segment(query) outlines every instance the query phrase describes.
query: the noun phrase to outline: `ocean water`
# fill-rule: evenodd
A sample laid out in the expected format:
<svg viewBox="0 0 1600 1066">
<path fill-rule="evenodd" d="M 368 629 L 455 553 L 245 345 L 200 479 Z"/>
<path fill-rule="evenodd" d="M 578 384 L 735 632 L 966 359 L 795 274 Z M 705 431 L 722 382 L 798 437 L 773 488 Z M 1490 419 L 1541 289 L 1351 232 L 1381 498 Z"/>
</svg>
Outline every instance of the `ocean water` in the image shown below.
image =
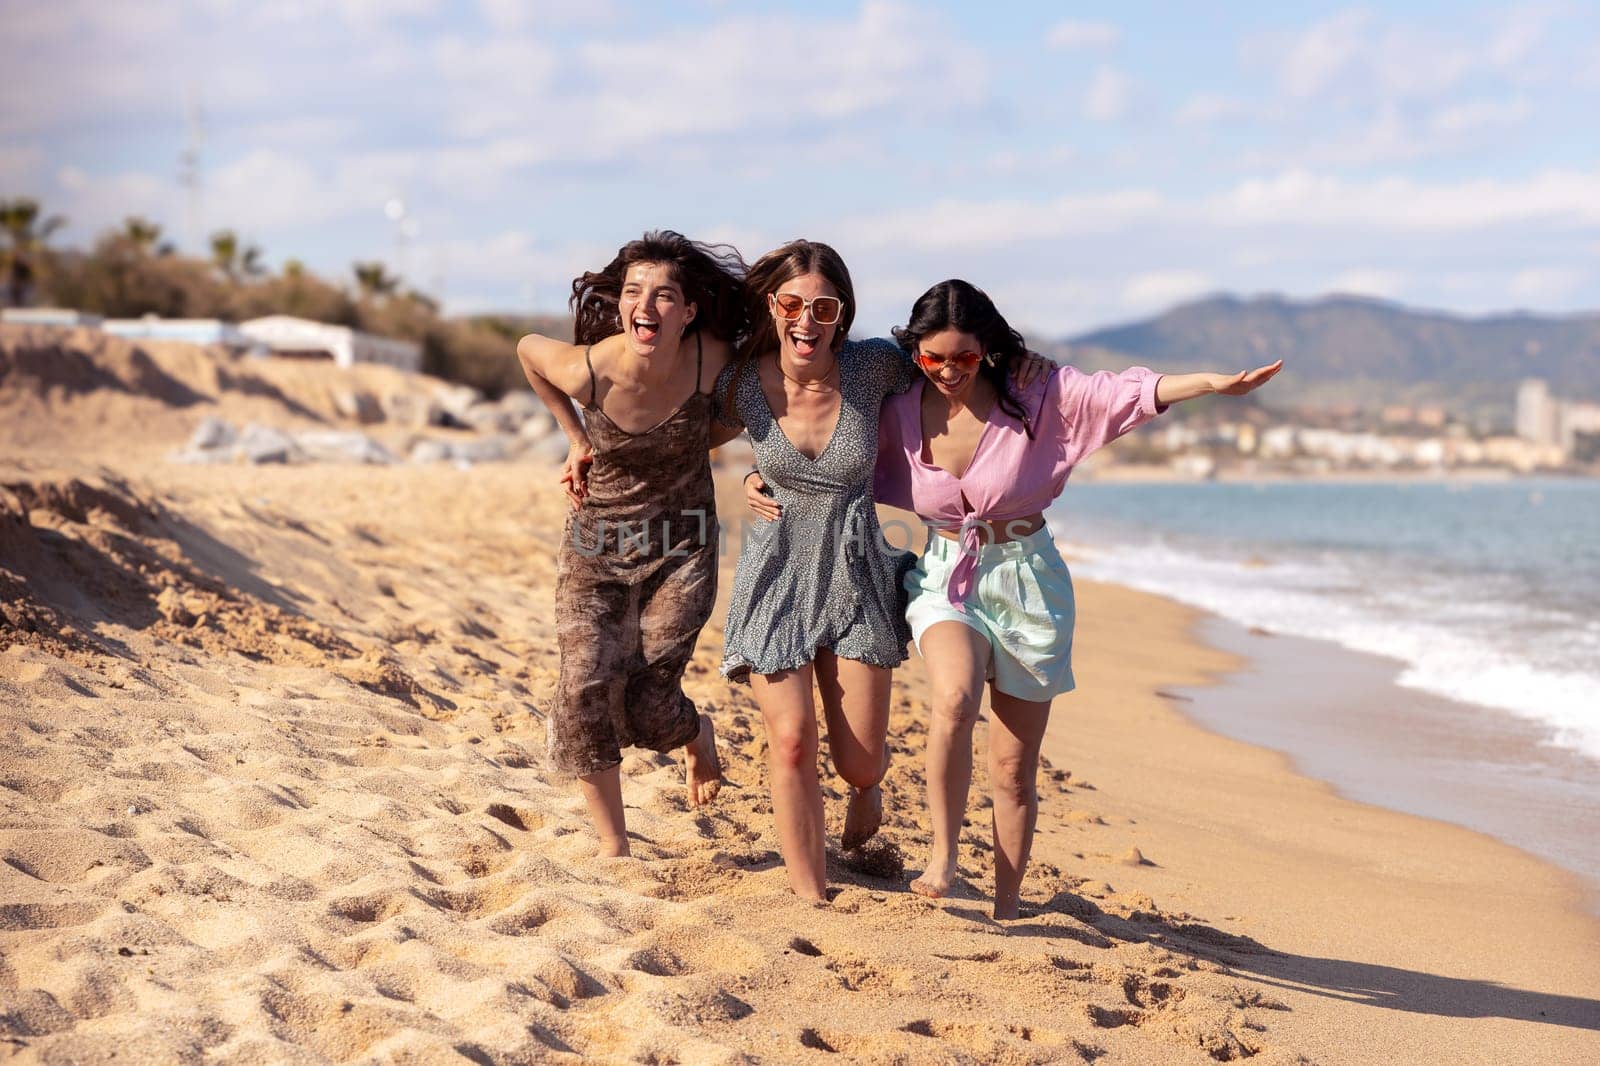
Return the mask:
<svg viewBox="0 0 1600 1066">
<path fill-rule="evenodd" d="M 1541 742 L 1592 758 L 1600 782 L 1600 482 L 1551 479 L 1494 482 L 1071 484 L 1049 513 L 1051 526 L 1077 574 L 1157 592 L 1249 627 L 1328 641 L 1400 662 L 1399 685 L 1519 717 L 1538 726 Z"/>
</svg>

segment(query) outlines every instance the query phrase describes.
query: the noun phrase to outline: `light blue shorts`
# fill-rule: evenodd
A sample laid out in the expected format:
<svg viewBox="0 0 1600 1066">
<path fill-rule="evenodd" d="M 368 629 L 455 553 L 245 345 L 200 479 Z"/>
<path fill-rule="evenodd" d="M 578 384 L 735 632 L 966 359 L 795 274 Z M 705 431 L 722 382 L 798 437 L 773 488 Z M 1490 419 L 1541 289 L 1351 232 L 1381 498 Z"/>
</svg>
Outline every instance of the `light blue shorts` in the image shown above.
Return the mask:
<svg viewBox="0 0 1600 1066">
<path fill-rule="evenodd" d="M 1043 702 L 1075 688 L 1071 665 L 1071 648 L 1075 616 L 1075 604 L 1070 575 L 1046 526 L 1019 540 L 981 546 L 973 589 L 965 601 L 965 612 L 956 609 L 948 600 L 947 583 L 963 552 L 958 541 L 931 534 L 927 549 L 903 581 L 910 597 L 906 616 L 920 653 L 924 634 L 932 625 L 947 621 L 959 622 L 980 633 L 992 649 L 988 676 L 998 691 L 1021 699 Z"/>
</svg>

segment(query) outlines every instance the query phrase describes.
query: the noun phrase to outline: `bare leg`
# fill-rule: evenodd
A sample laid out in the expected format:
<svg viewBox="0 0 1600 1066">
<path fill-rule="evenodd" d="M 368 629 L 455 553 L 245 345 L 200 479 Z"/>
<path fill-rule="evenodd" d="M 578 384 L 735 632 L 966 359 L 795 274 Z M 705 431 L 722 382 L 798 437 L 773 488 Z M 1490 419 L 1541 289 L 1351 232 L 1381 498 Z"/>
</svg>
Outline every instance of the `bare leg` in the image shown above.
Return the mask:
<svg viewBox="0 0 1600 1066">
<path fill-rule="evenodd" d="M 911 883 L 913 892 L 933 898 L 944 896 L 956 875 L 959 838 L 972 776 L 973 730 L 977 720 L 990 651 L 984 636 L 961 622 L 939 622 L 925 631 L 919 646 L 929 674 L 934 697 L 929 730 L 927 761 L 928 806 L 932 823 L 932 847 L 922 875 Z"/>
<path fill-rule="evenodd" d="M 695 740 L 684 748 L 686 759 L 686 781 L 691 804 L 698 806 L 709 804 L 717 796 L 723 779 L 721 766 L 717 753 L 713 726 L 707 714 L 699 714 L 699 732 Z"/>
<path fill-rule="evenodd" d="M 830 740 L 830 754 L 839 773 L 852 788 L 840 846 L 848 850 L 859 847 L 877 833 L 882 821 L 882 792 L 879 784 L 887 768 L 888 755 L 886 739 L 892 669 L 838 657 L 831 650 L 818 649 L 814 665 Z"/>
<path fill-rule="evenodd" d="M 624 810 L 620 782 L 620 767 L 613 768 L 577 778 L 600 841 L 600 856 L 605 857 L 622 857 L 631 854 L 626 832 Z"/>
<path fill-rule="evenodd" d="M 774 812 L 779 840 L 792 890 L 804 899 L 825 901 L 826 875 L 824 844 L 824 810 L 817 768 L 818 734 L 812 691 L 813 668 L 809 665 L 770 675 L 751 675 L 751 684 L 765 721 Z"/>
<path fill-rule="evenodd" d="M 991 690 L 991 719 L 989 731 L 989 769 L 993 790 L 993 817 L 995 880 L 994 918 L 1009 919 L 1018 917 L 1020 890 L 1030 851 L 1038 813 L 1036 778 L 1040 748 L 1049 717 L 1050 703 L 1026 701 Z"/>
</svg>

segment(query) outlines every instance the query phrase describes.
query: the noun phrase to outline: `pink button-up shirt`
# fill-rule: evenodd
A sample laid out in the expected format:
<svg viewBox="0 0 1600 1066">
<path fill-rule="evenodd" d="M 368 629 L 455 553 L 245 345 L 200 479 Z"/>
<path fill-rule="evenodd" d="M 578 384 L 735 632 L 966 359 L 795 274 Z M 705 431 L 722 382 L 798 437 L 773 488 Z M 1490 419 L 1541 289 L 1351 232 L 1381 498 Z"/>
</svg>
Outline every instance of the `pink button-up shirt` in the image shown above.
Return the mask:
<svg viewBox="0 0 1600 1066">
<path fill-rule="evenodd" d="M 886 402 L 881 417 L 874 492 L 878 502 L 910 510 L 936 529 L 959 531 L 963 551 L 947 588 L 950 602 L 960 608 L 973 586 L 984 524 L 992 528 L 1042 512 L 1062 491 L 1073 467 L 1090 453 L 1149 420 L 1166 408 L 1156 406 L 1155 391 L 1160 375 L 1142 367 L 1088 374 L 1062 365 L 1018 397 L 1033 423 L 1034 436 L 1030 439 L 1020 421 L 995 405 L 966 471 L 960 478 L 922 459 L 921 403 L 926 378 Z"/>
</svg>

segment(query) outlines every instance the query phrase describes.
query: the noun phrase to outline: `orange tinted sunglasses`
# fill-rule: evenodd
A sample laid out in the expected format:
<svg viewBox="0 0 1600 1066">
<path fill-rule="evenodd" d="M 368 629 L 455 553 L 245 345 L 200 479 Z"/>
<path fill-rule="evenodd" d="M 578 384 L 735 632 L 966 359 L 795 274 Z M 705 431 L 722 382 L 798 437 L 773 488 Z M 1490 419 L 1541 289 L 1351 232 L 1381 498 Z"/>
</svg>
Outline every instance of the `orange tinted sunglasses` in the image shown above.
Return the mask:
<svg viewBox="0 0 1600 1066">
<path fill-rule="evenodd" d="M 809 308 L 814 321 L 821 325 L 832 325 L 840 321 L 843 307 L 842 299 L 832 296 L 820 296 L 809 299 L 794 293 L 776 293 L 769 296 L 772 307 L 778 316 L 788 321 L 796 321 Z"/>
<path fill-rule="evenodd" d="M 950 365 L 961 371 L 969 371 L 977 366 L 983 357 L 980 353 L 973 351 L 965 351 L 946 356 L 941 354 L 929 355 L 919 351 L 914 357 L 917 364 L 925 370 L 935 372 L 942 370 L 946 365 Z"/>
</svg>

